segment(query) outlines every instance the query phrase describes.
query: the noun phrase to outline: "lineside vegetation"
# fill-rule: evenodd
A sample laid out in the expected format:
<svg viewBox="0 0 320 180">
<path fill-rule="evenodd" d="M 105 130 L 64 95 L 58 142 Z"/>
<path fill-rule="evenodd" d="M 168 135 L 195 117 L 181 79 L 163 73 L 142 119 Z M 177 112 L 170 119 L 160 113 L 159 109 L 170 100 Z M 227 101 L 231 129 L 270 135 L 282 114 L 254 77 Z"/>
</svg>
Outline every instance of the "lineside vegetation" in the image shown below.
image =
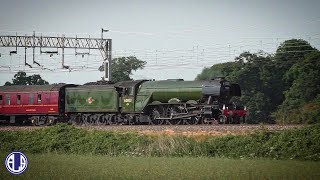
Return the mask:
<svg viewBox="0 0 320 180">
<path fill-rule="evenodd" d="M 8 153 L 14 150 L 18 150 L 27 153 L 34 154 L 42 153 L 75 154 L 92 155 L 125 156 L 164 157 L 223 157 L 239 159 L 252 159 L 257 158 L 280 159 L 288 159 L 309 160 L 320 161 L 320 124 L 312 125 L 301 128 L 281 131 L 279 132 L 269 132 L 262 129 L 253 134 L 237 136 L 231 135 L 215 137 L 209 136 L 202 136 L 190 137 L 178 135 L 142 135 L 136 132 L 90 131 L 63 124 L 59 124 L 48 128 L 39 129 L 31 131 L 0 131 L 0 140 L 1 142 L 0 151 L 4 153 Z"/>
</svg>

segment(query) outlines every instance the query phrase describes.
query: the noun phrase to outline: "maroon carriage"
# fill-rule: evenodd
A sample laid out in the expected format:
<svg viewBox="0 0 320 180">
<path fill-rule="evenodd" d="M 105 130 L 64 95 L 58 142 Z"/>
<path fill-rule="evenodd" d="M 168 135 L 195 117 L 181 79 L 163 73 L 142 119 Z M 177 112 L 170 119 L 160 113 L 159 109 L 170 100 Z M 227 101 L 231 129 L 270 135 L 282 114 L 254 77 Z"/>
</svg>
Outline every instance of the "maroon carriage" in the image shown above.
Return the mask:
<svg viewBox="0 0 320 180">
<path fill-rule="evenodd" d="M 0 86 L 0 116 L 7 121 L 11 123 L 22 122 L 31 122 L 37 125 L 46 124 L 50 124 L 57 120 L 58 116 L 62 117 L 64 116 L 65 96 L 65 87 L 70 86 L 70 85 L 61 84 L 57 85 L 33 85 L 19 86 Z"/>
</svg>

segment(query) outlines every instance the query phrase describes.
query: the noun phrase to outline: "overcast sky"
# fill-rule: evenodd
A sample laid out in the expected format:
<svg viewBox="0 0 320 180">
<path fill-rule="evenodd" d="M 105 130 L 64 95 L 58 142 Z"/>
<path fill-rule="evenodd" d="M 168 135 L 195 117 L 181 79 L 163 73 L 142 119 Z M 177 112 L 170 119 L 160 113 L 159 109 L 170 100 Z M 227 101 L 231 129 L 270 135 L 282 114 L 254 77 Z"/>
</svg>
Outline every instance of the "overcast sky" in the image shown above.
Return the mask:
<svg viewBox="0 0 320 180">
<path fill-rule="evenodd" d="M 233 1 L 196 0 L 172 1 L 137 1 L 79 0 L 75 1 L 61 0 L 18 0 L 1 0 L 0 13 L 0 35 L 22 34 L 30 34 L 34 31 L 39 35 L 59 35 L 89 37 L 100 37 L 101 27 L 111 31 L 104 34 L 104 37 L 113 39 L 113 57 L 136 55 L 139 59 L 147 61 L 147 67 L 134 73 L 133 78 L 138 79 L 156 79 L 183 78 L 191 81 L 199 74 L 204 67 L 208 67 L 214 64 L 233 60 L 235 56 L 246 50 L 253 52 L 263 50 L 269 53 L 273 53 L 278 45 L 286 39 L 297 38 L 306 39 L 313 47 L 320 48 L 320 0 L 311 1 L 277 0 L 261 1 L 257 0 L 247 1 L 243 0 Z M 96 70 L 103 60 L 98 52 L 90 51 L 91 56 L 75 56 L 75 50 L 68 51 L 66 57 L 66 65 L 74 66 L 75 71 L 67 72 L 60 69 L 61 54 L 52 56 L 36 54 L 36 59 L 45 68 L 53 70 L 49 71 L 38 68 L 31 69 L 23 66 L 24 56 L 24 49 L 18 49 L 18 54 L 10 56 L 11 48 L 0 48 L 0 86 L 12 79 L 17 70 L 25 70 L 30 76 L 33 72 L 39 74 L 51 83 L 64 82 L 82 84 L 86 82 L 99 80 L 104 75 Z M 28 59 L 32 61 L 31 51 L 28 49 Z"/>
</svg>

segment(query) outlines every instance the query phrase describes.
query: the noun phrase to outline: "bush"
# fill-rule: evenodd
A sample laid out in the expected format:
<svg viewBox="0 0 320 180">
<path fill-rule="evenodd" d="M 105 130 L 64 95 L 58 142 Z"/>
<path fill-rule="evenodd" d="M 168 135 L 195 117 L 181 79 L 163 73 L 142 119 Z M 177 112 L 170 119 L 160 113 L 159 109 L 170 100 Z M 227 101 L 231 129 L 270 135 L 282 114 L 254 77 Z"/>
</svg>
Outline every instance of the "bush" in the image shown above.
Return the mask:
<svg viewBox="0 0 320 180">
<path fill-rule="evenodd" d="M 308 103 L 306 103 L 295 109 L 287 109 L 282 107 L 282 108 L 275 113 L 274 114 L 275 119 L 276 117 L 276 122 L 282 124 L 310 124 L 319 123 L 320 121 L 320 95 L 318 95 L 316 99 Z"/>
<path fill-rule="evenodd" d="M 237 136 L 232 135 L 216 137 L 208 136 L 202 137 L 201 139 L 193 137 L 162 135 L 143 135 L 133 132 L 88 131 L 63 124 L 59 124 L 52 127 L 40 129 L 32 131 L 0 131 L 1 151 L 8 152 L 15 150 L 22 151 L 28 153 L 43 153 L 52 152 L 56 153 L 89 154 L 96 154 L 112 156 L 164 156 L 175 157 L 186 156 L 197 157 L 201 156 L 212 157 L 245 158 L 261 158 L 286 159 L 320 160 L 320 124 L 305 127 L 298 129 L 285 130 L 280 132 L 269 132 L 262 129 L 253 134 Z"/>
</svg>

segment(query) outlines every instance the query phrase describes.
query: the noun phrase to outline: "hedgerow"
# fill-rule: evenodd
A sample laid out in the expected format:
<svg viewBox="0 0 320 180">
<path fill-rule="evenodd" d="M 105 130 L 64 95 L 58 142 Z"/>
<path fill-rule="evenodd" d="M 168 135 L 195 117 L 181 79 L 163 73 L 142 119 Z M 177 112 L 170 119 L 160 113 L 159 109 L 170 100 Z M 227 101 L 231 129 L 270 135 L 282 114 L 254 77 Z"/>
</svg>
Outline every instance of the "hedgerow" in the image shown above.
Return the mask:
<svg viewBox="0 0 320 180">
<path fill-rule="evenodd" d="M 252 134 L 246 135 L 232 135 L 216 137 L 208 136 L 204 137 L 199 140 L 199 138 L 175 135 L 142 135 L 137 132 L 90 131 L 63 124 L 59 124 L 48 128 L 39 129 L 31 131 L 0 131 L 0 152 L 9 152 L 15 150 L 22 151 L 28 153 L 56 153 L 79 154 L 94 154 L 113 156 L 158 156 L 179 157 L 183 156 L 198 157 L 217 157 L 240 158 L 260 158 L 283 159 L 320 160 L 320 124 L 308 126 L 302 128 L 286 130 L 278 132 L 269 132 L 265 130 L 260 130 Z"/>
</svg>

